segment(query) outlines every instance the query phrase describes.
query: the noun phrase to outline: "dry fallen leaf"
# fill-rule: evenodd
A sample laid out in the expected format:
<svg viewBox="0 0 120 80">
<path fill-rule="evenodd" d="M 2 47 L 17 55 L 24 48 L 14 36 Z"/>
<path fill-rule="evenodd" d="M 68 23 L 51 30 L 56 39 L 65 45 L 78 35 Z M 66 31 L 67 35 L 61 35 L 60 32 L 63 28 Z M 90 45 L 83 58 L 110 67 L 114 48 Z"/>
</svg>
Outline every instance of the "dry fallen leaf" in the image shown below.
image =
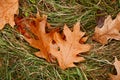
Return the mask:
<svg viewBox="0 0 120 80">
<path fill-rule="evenodd" d="M 1 0 L 0 3 L 0 29 L 2 29 L 6 23 L 8 23 L 13 27 L 15 23 L 14 22 L 14 14 L 17 14 L 18 12 L 18 0 Z"/>
<path fill-rule="evenodd" d="M 115 0 L 110 0 L 113 2 L 118 2 Z"/>
<path fill-rule="evenodd" d="M 2 59 L 0 57 L 0 67 L 2 67 Z"/>
<path fill-rule="evenodd" d="M 60 34 L 56 32 L 54 36 L 54 42 L 55 40 L 56 44 L 51 44 L 51 46 L 50 50 L 51 54 L 57 58 L 59 65 L 62 69 L 65 69 L 69 67 L 75 67 L 75 63 L 74 65 L 75 62 L 80 62 L 86 60 L 82 57 L 78 56 L 79 53 L 83 53 L 89 51 L 91 47 L 89 44 L 84 44 L 82 43 L 84 42 L 80 43 L 82 41 L 79 41 L 83 39 L 81 38 L 84 38 L 83 41 L 88 40 L 83 37 L 85 34 L 85 32 L 80 31 L 80 23 L 76 23 L 78 24 L 74 25 L 73 31 L 70 30 L 67 26 L 66 24 L 64 27 L 64 28 L 63 32 L 65 36 L 65 39 L 62 38 L 61 34 Z M 57 46 L 59 47 L 56 47 Z"/>
<path fill-rule="evenodd" d="M 120 12 L 114 20 L 112 20 L 111 16 L 109 16 L 105 19 L 104 26 L 103 24 L 102 28 L 96 27 L 95 30 L 94 34 L 93 39 L 94 40 L 98 42 L 99 42 L 104 45 L 105 44 L 107 44 L 109 39 L 111 39 L 120 40 L 120 32 L 119 34 L 120 28 Z"/>
<path fill-rule="evenodd" d="M 29 44 L 35 48 L 39 49 L 41 51 L 39 51 L 34 54 L 38 57 L 44 58 L 45 59 L 50 62 L 52 62 L 52 60 L 54 60 L 53 56 L 51 55 L 49 51 L 50 43 L 52 41 L 53 37 L 53 35 L 56 30 L 54 29 L 49 32 L 46 32 L 47 23 L 46 21 L 47 17 L 44 16 L 42 19 L 40 16 L 35 17 L 37 18 L 22 19 L 19 20 L 18 18 L 19 21 L 16 21 L 18 19 L 15 19 L 15 21 L 18 26 L 19 26 L 18 29 L 24 36 L 25 40 L 29 43 L 31 43 Z"/>
<path fill-rule="evenodd" d="M 114 65 L 117 72 L 117 75 L 115 75 L 109 74 L 109 75 L 111 79 L 112 80 L 120 80 L 120 61 L 117 60 L 117 58 L 115 58 L 115 61 L 113 65 Z"/>
<path fill-rule="evenodd" d="M 100 10 L 97 10 L 97 15 L 100 15 L 101 16 L 97 16 L 96 19 L 96 21 L 97 27 L 101 28 L 103 26 L 106 14 L 102 15 L 99 14 L 103 14 L 104 12 Z"/>
</svg>

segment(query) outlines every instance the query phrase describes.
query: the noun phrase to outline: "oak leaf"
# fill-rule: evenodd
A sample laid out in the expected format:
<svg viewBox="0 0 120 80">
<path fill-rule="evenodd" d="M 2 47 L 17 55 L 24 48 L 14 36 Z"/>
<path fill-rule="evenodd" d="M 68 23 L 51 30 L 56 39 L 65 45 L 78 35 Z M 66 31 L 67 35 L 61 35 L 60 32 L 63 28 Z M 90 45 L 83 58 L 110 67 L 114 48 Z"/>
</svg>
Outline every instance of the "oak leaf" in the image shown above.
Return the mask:
<svg viewBox="0 0 120 80">
<path fill-rule="evenodd" d="M 87 41 L 86 37 L 82 37 L 85 35 L 85 32 L 80 31 L 80 24 L 78 21 L 78 24 L 77 22 L 75 26 L 74 24 L 73 31 L 70 30 L 67 26 L 66 24 L 64 27 L 64 28 L 63 32 L 65 36 L 65 40 L 64 38 L 62 38 L 61 34 L 56 32 L 54 35 L 54 42 L 55 40 L 56 44 L 51 44 L 50 53 L 54 56 L 56 57 L 60 67 L 63 69 L 65 69 L 69 67 L 75 67 L 75 63 L 74 65 L 75 62 L 80 62 L 86 60 L 82 57 L 78 56 L 80 54 L 78 53 L 83 53 L 89 51 L 91 47 L 89 44 L 83 44 L 83 42 L 85 42 L 86 39 Z M 80 43 L 81 41 L 80 40 L 84 41 L 81 43 Z M 56 47 L 57 46 L 59 47 Z"/>
<path fill-rule="evenodd" d="M 6 23 L 8 23 L 13 27 L 15 25 L 14 20 L 14 14 L 18 14 L 18 0 L 1 0 L 0 3 L 0 29 L 2 29 Z"/>
<path fill-rule="evenodd" d="M 115 75 L 109 74 L 109 75 L 111 79 L 112 80 L 120 80 L 120 60 L 119 62 L 117 58 L 115 58 L 115 61 L 113 65 L 114 65 L 117 72 L 117 75 Z"/>
<path fill-rule="evenodd" d="M 24 35 L 24 39 L 33 47 L 38 49 L 41 50 L 37 52 L 34 54 L 38 57 L 44 58 L 45 59 L 49 62 L 53 62 L 51 61 L 55 59 L 54 58 L 50 53 L 49 50 L 50 52 L 49 47 L 50 49 L 50 41 L 51 43 L 53 39 L 53 35 L 56 30 L 54 29 L 49 32 L 46 32 L 47 25 L 48 26 L 49 26 L 46 20 L 47 20 L 47 17 L 45 16 L 41 17 L 37 15 L 36 18 L 23 19 L 25 18 L 18 20 L 20 19 L 16 19 L 15 21 L 18 27 L 18 30 Z M 17 20 L 19 21 L 16 21 Z"/>
<path fill-rule="evenodd" d="M 104 45 L 105 44 L 107 44 L 109 39 L 111 39 L 120 40 L 120 32 L 119 34 L 120 28 L 120 12 L 114 20 L 112 20 L 111 16 L 109 16 L 105 19 L 104 24 L 102 27 L 103 28 L 97 27 L 99 26 L 96 26 L 95 31 L 93 36 L 93 40 L 97 41 L 98 42 L 99 42 Z"/>
</svg>

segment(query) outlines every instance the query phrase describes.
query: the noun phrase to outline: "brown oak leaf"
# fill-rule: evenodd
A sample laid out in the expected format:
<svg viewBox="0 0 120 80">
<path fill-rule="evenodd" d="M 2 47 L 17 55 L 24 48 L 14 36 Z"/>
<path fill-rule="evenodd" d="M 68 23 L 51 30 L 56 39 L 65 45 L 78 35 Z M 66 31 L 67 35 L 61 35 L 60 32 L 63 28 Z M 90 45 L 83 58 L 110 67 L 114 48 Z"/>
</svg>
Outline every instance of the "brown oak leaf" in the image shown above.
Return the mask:
<svg viewBox="0 0 120 80">
<path fill-rule="evenodd" d="M 115 75 L 109 74 L 109 75 L 111 79 L 112 80 L 120 80 L 120 60 L 119 62 L 117 58 L 115 58 L 115 61 L 113 65 L 114 65 L 117 72 L 117 75 Z"/>
<path fill-rule="evenodd" d="M 96 26 L 95 31 L 93 36 L 93 40 L 97 41 L 98 42 L 99 42 L 104 45 L 105 44 L 107 44 L 109 39 L 111 39 L 120 40 L 120 32 L 119 34 L 120 28 L 120 12 L 114 20 L 112 20 L 111 16 L 109 16 L 105 19 L 104 24 L 102 27 L 103 28 L 100 28 Z"/>
<path fill-rule="evenodd" d="M 52 55 L 56 57 L 60 67 L 63 69 L 65 69 L 69 67 L 75 67 L 75 63 L 74 65 L 75 62 L 80 62 L 86 60 L 82 57 L 78 56 L 79 53 L 83 53 L 89 51 L 91 47 L 89 44 L 84 44 L 82 43 L 84 42 L 80 43 L 82 41 L 79 41 L 83 39 L 81 38 L 84 38 L 83 41 L 88 40 L 82 36 L 86 35 L 85 34 L 85 32 L 80 31 L 80 24 L 78 21 L 78 24 L 77 22 L 75 26 L 74 24 L 73 31 L 70 30 L 67 26 L 66 24 L 64 27 L 64 28 L 63 32 L 65 36 L 65 39 L 62 38 L 61 34 L 56 32 L 54 36 L 54 42 L 55 40 L 56 44 L 51 44 L 51 46 L 50 51 Z"/>
<path fill-rule="evenodd" d="M 46 28 L 49 27 L 50 27 L 48 23 L 47 22 L 47 17 L 45 16 L 44 15 L 41 19 L 41 17 L 37 15 L 36 18 L 32 18 L 34 17 L 27 19 L 23 19 L 25 18 L 18 20 L 20 19 L 15 19 L 15 21 L 18 27 L 18 31 L 22 33 L 23 34 L 25 39 L 31 46 L 40 50 L 41 51 L 39 51 L 34 54 L 38 57 L 44 58 L 45 59 L 49 62 L 53 62 L 51 61 L 55 59 L 54 58 L 50 53 L 49 50 L 50 52 L 49 47 L 50 49 L 50 41 L 51 43 L 53 39 L 53 35 L 56 30 L 57 29 L 53 29 L 50 31 L 46 32 Z"/>
<path fill-rule="evenodd" d="M 2 29 L 6 23 L 8 23 L 13 27 L 15 25 L 14 20 L 14 14 L 18 14 L 18 0 L 1 0 L 0 3 L 0 29 Z"/>
</svg>

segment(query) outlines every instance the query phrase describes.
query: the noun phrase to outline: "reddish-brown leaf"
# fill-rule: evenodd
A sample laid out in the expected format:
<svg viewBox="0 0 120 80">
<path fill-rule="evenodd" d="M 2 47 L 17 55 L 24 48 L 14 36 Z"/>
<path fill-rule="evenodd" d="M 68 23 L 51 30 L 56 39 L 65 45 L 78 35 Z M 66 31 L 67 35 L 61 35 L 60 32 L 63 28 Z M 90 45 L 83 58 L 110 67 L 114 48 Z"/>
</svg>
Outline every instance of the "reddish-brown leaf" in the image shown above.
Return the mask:
<svg viewBox="0 0 120 80">
<path fill-rule="evenodd" d="M 2 67 L 2 59 L 0 57 L 0 67 Z"/>
<path fill-rule="evenodd" d="M 30 18 L 24 18 L 20 16 L 17 16 L 16 14 L 15 19 L 15 23 L 18 27 L 17 26 L 17 31 L 21 33 L 23 35 L 28 38 L 30 38 L 30 34 L 27 32 L 27 28 L 28 30 L 29 28 L 30 27 L 25 24 L 30 24 L 31 22 L 30 23 L 31 19 L 32 18 L 28 19 Z"/>
<path fill-rule="evenodd" d="M 64 27 L 64 28 L 63 32 L 65 36 L 65 39 L 62 38 L 64 37 L 60 36 L 62 35 L 56 32 L 54 36 L 54 42 L 55 40 L 56 44 L 51 44 L 50 50 L 51 54 L 57 58 L 59 65 L 62 69 L 65 69 L 69 67 L 75 67 L 74 61 L 75 62 L 80 62 L 86 60 L 82 57 L 78 56 L 79 53 L 83 53 L 89 51 L 91 47 L 89 44 L 83 44 L 84 41 L 86 41 L 86 38 L 82 37 L 85 35 L 85 32 L 80 31 L 80 27 L 79 25 L 81 24 L 77 23 L 78 24 L 74 25 L 73 31 L 70 30 L 67 26 L 66 24 Z M 82 43 L 79 43 L 82 41 L 79 41 L 83 39 L 81 38 L 84 38 Z"/>
<path fill-rule="evenodd" d="M 15 23 L 14 22 L 14 14 L 17 14 L 18 12 L 18 0 L 0 0 L 0 29 L 2 29 L 6 23 L 8 23 L 13 27 Z"/>
<path fill-rule="evenodd" d="M 116 0 L 111 0 L 112 2 L 116 2 Z"/>
<path fill-rule="evenodd" d="M 104 12 L 100 10 L 99 10 L 96 12 L 98 13 L 96 14 L 101 16 L 98 16 L 96 17 L 96 21 L 97 27 L 101 28 L 103 26 L 105 18 L 105 14 L 104 15 L 99 15 L 104 13 Z"/>
</svg>

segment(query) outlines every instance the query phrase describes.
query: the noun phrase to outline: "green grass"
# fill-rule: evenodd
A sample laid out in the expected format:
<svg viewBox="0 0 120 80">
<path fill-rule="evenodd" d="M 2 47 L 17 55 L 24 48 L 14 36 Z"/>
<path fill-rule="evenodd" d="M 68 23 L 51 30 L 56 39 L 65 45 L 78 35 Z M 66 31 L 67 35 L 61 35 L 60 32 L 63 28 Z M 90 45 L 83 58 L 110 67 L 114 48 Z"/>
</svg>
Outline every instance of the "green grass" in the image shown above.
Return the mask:
<svg viewBox="0 0 120 80">
<path fill-rule="evenodd" d="M 6 25 L 4 29 L 0 31 L 0 80 L 108 80 L 109 78 L 108 73 L 116 74 L 116 70 L 112 64 L 114 60 L 115 55 L 119 60 L 120 58 L 120 42 L 118 41 L 113 40 L 108 44 L 104 46 L 96 42 L 91 40 L 91 38 L 89 38 L 88 43 L 92 45 L 93 47 L 91 51 L 88 54 L 84 55 L 80 55 L 87 59 L 86 60 L 86 61 L 81 63 L 75 64 L 78 66 L 75 68 L 70 68 L 66 70 L 61 70 L 57 64 L 49 63 L 44 60 L 37 57 L 33 54 L 38 50 L 34 48 L 33 48 L 24 40 L 22 35 L 17 32 L 15 28 L 11 28 L 10 25 Z M 20 6 L 19 10 L 20 10 L 19 16 L 20 15 L 26 17 L 28 17 L 36 14 L 37 10 L 39 11 L 41 15 L 45 13 L 48 17 L 48 22 L 54 27 L 60 27 L 62 28 L 64 24 L 70 25 L 68 26 L 71 27 L 78 21 L 81 21 L 82 30 L 87 32 L 87 35 L 92 36 L 94 29 L 97 24 L 96 19 L 97 18 L 101 16 L 105 16 L 105 17 L 110 14 L 114 19 L 116 15 L 120 10 L 119 8 L 120 6 L 120 1 L 112 2 L 110 1 L 112 0 L 19 0 Z M 98 13 L 99 10 L 102 13 Z"/>
</svg>

